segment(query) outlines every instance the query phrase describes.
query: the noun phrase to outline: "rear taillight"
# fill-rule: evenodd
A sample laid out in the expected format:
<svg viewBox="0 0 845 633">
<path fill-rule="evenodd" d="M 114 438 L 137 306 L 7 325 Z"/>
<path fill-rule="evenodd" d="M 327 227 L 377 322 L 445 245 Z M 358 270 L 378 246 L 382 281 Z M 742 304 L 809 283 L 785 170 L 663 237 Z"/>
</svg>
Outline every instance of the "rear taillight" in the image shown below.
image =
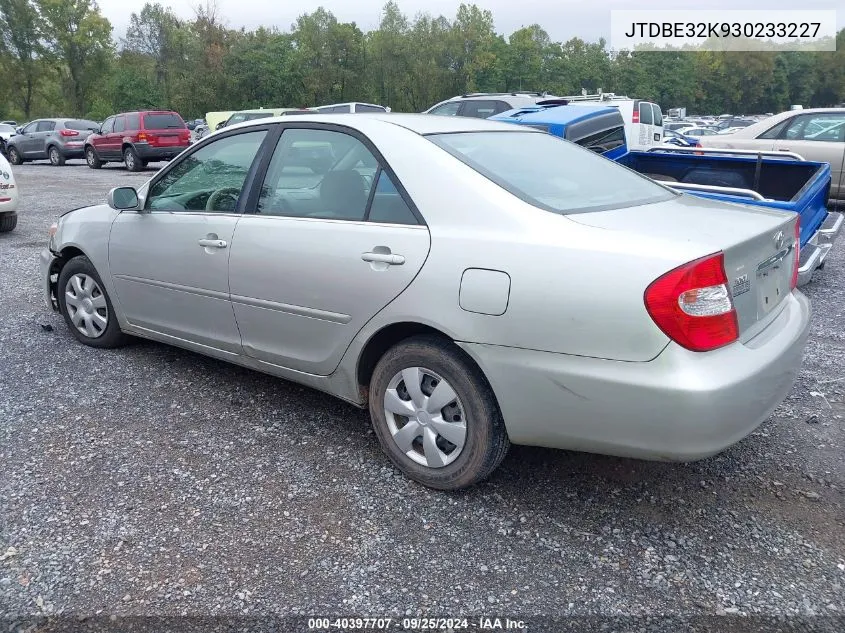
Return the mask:
<svg viewBox="0 0 845 633">
<path fill-rule="evenodd" d="M 658 327 L 673 341 L 691 351 L 702 352 L 720 348 L 737 340 L 739 336 L 737 316 L 728 285 L 724 265 L 724 255 L 720 252 L 685 264 L 665 274 L 653 282 L 647 289 L 644 296 L 646 309 Z"/>
<path fill-rule="evenodd" d="M 635 109 L 632 114 L 632 123 L 639 123 L 640 121 L 639 110 Z"/>
<path fill-rule="evenodd" d="M 800 262 L 800 220 L 796 220 L 794 228 L 793 257 L 793 267 L 790 288 L 794 290 L 797 286 Z"/>
<path fill-rule="evenodd" d="M 141 142 L 147 142 L 148 140 L 148 135 L 144 132 L 140 132 L 138 135 L 138 141 Z"/>
<path fill-rule="evenodd" d="M 62 137 L 74 137 L 79 136 L 79 132 L 75 130 L 67 129 L 63 129 L 59 132 Z"/>
</svg>

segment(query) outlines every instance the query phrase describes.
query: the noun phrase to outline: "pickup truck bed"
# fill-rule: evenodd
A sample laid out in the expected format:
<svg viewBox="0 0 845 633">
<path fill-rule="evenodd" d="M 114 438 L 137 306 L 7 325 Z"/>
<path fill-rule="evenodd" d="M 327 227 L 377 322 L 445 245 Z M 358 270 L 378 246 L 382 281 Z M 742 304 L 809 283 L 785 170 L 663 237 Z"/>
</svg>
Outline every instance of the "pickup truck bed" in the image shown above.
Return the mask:
<svg viewBox="0 0 845 633">
<path fill-rule="evenodd" d="M 831 183 L 831 170 L 829 164 L 793 159 L 789 156 L 712 150 L 662 148 L 646 152 L 629 152 L 616 159 L 619 163 L 675 189 L 692 195 L 798 213 L 800 217 L 801 239 L 801 257 L 799 271 L 799 285 L 809 283 L 815 270 L 823 266 L 826 257 L 843 224 L 842 214 L 828 212 L 826 205 Z"/>
</svg>

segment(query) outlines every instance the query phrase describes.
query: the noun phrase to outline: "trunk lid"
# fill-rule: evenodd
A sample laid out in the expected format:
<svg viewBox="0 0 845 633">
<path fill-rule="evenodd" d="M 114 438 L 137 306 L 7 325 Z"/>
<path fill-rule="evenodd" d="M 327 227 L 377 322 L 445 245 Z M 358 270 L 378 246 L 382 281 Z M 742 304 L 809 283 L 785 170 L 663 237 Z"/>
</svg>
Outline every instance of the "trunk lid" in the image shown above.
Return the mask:
<svg viewBox="0 0 845 633">
<path fill-rule="evenodd" d="M 793 268 L 795 264 L 794 249 L 800 247 L 795 242 L 795 225 L 799 218 L 796 214 L 746 205 L 734 204 L 683 195 L 670 201 L 607 211 L 566 216 L 572 221 L 604 229 L 645 235 L 672 243 L 685 242 L 700 248 L 702 256 L 720 251 L 724 253 L 725 270 L 738 318 L 741 341 L 758 331 L 757 324 L 774 317 L 775 310 L 790 293 Z"/>
</svg>

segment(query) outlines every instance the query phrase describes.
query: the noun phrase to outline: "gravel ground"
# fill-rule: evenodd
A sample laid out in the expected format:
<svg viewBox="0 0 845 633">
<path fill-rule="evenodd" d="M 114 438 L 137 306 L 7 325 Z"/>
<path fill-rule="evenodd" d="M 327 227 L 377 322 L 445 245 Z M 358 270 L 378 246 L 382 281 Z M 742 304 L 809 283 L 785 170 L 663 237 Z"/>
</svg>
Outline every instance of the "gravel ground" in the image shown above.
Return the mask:
<svg viewBox="0 0 845 633">
<path fill-rule="evenodd" d="M 814 304 L 814 324 L 802 373 L 792 395 L 754 435 L 717 457 L 691 464 L 664 464 L 516 446 L 490 481 L 462 493 L 446 494 L 423 488 L 398 475 L 380 451 L 365 413 L 317 392 L 180 350 L 145 341 L 117 351 L 99 351 L 76 344 L 61 319 L 43 306 L 37 260 L 51 222 L 61 210 L 103 201 L 110 186 L 140 183 L 154 172 L 132 175 L 115 166 L 96 172 L 74 161 L 63 169 L 40 164 L 15 168 L 22 199 L 18 229 L 0 238 L 0 616 L 10 617 L 57 614 L 216 615 L 521 616 L 702 616 L 718 614 L 817 616 L 809 622 L 834 624 L 845 612 L 845 515 L 843 511 L 845 427 L 845 242 L 840 242 L 807 292 Z"/>
</svg>

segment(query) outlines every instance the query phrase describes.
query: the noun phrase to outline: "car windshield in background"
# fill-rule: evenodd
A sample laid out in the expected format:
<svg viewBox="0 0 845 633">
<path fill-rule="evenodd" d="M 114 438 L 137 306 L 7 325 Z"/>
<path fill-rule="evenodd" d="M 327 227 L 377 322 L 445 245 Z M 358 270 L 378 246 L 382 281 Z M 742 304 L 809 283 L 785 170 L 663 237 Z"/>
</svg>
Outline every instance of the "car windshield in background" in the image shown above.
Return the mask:
<svg viewBox="0 0 845 633">
<path fill-rule="evenodd" d="M 428 139 L 503 188 L 528 203 L 549 211 L 564 214 L 606 210 L 652 203 L 670 199 L 676 195 L 656 183 L 581 147 L 548 134 L 528 132 L 468 132 L 428 135 Z"/>
<path fill-rule="evenodd" d="M 85 131 L 98 132 L 100 128 L 99 124 L 93 121 L 83 120 L 70 120 L 65 122 L 65 128 L 80 131 Z"/>
<path fill-rule="evenodd" d="M 154 129 L 185 128 L 185 124 L 179 116 L 174 114 L 163 113 L 161 114 L 144 114 L 144 128 L 149 130 Z"/>
<path fill-rule="evenodd" d="M 5 124 L 0 124 L 0 133 L 15 133 L 15 129 L 13 126 Z"/>
</svg>

